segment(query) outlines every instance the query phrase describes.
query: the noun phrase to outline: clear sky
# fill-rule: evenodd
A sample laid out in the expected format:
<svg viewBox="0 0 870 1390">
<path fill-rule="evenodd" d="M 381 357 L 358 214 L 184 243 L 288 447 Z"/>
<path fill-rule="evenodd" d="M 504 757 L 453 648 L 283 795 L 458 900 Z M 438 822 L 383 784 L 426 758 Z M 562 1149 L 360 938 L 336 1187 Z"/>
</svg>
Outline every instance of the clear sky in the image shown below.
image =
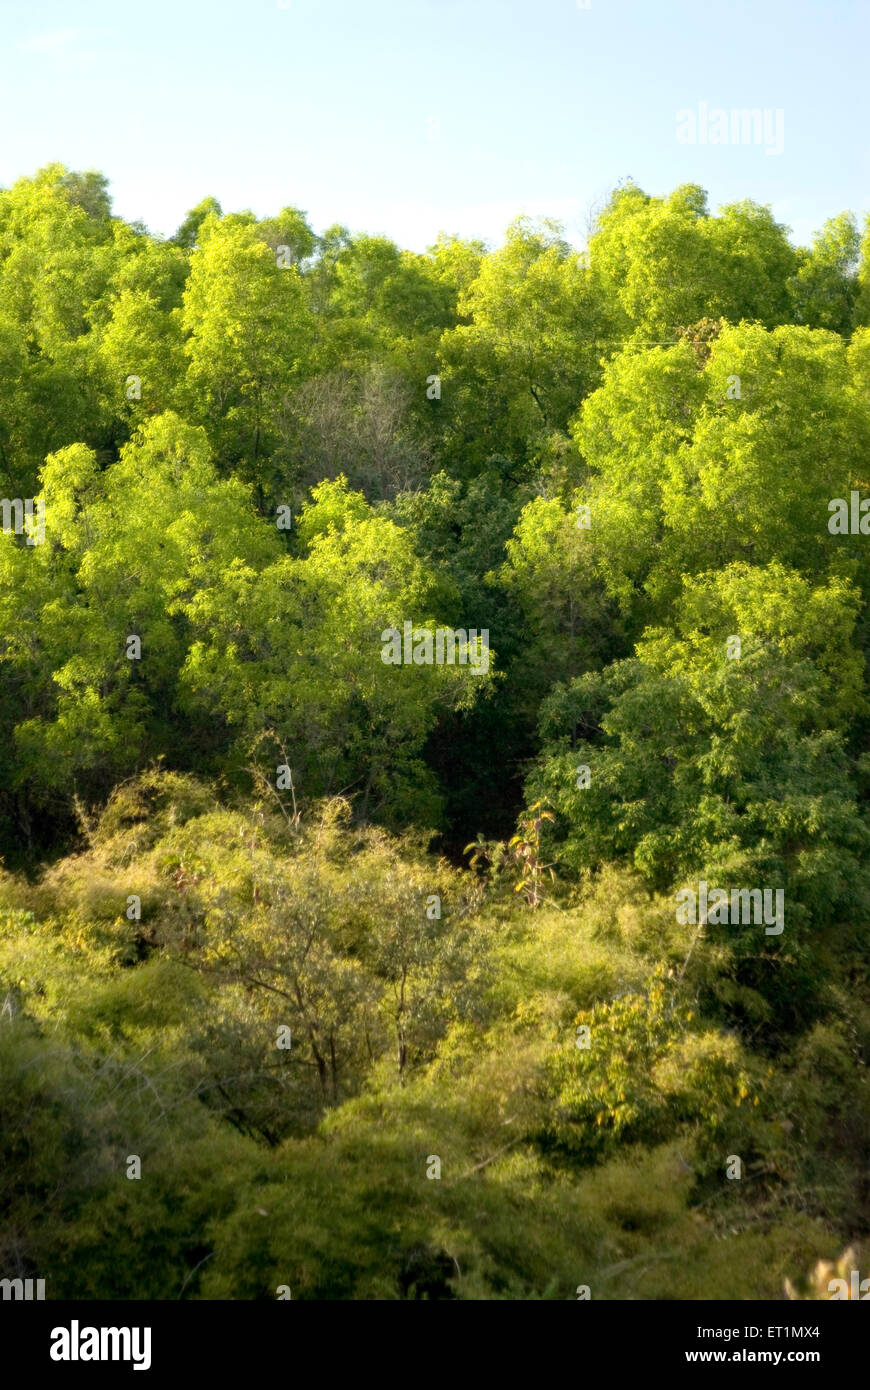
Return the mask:
<svg viewBox="0 0 870 1390">
<path fill-rule="evenodd" d="M 168 235 L 201 197 L 213 193 L 227 210 L 247 207 L 264 216 L 291 202 L 306 211 L 316 231 L 337 220 L 422 250 L 441 230 L 498 241 L 507 222 L 519 212 L 558 217 L 576 243 L 583 243 L 589 208 L 626 175 L 657 195 L 691 180 L 707 188 L 712 206 L 747 197 L 768 204 L 804 243 L 827 218 L 847 208 L 863 216 L 870 208 L 870 0 L 588 0 L 452 0 L 0 0 L 0 185 L 56 159 L 73 168 L 98 168 L 110 178 L 116 213 Z M 677 111 L 713 108 L 782 111 L 784 148 L 776 155 L 760 144 L 681 144 L 677 138 Z"/>
</svg>

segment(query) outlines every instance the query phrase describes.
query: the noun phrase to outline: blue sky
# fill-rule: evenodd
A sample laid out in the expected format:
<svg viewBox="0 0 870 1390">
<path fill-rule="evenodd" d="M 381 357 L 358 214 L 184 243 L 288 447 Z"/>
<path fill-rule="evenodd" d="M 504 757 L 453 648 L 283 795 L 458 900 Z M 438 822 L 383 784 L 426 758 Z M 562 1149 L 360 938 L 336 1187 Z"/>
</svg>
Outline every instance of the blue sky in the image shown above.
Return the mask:
<svg viewBox="0 0 870 1390">
<path fill-rule="evenodd" d="M 109 175 L 116 213 L 169 235 L 192 205 L 211 193 L 229 210 L 246 206 L 264 216 L 291 202 L 307 211 L 316 231 L 337 220 L 421 250 L 442 230 L 499 241 L 506 223 L 519 212 L 558 217 L 576 244 L 584 242 L 589 209 L 627 174 L 653 194 L 692 180 L 708 189 L 712 206 L 746 197 L 768 204 L 804 243 L 827 217 L 848 208 L 863 216 L 870 208 L 870 0 L 589 0 L 588 10 L 575 0 L 141 0 L 82 0 L 76 4 L 4 0 L 0 9 L 0 185 L 53 160 Z M 687 144 L 677 141 L 677 111 L 707 108 L 782 111 L 784 148 L 768 155 L 763 144 Z"/>
</svg>

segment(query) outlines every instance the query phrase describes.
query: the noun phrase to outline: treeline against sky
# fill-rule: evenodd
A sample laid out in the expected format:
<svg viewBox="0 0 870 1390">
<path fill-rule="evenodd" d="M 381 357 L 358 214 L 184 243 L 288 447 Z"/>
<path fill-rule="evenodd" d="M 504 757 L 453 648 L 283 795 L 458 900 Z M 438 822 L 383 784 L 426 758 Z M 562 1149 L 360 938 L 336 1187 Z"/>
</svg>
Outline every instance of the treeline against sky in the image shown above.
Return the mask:
<svg viewBox="0 0 870 1390">
<path fill-rule="evenodd" d="M 712 212 L 697 185 L 659 199 L 625 182 L 597 213 L 587 252 L 573 250 L 557 223 L 517 219 L 498 249 L 443 235 L 425 255 L 335 225 L 318 235 L 294 206 L 264 220 L 202 200 L 168 241 L 112 216 L 104 178 L 52 166 L 0 193 L 0 497 L 38 502 L 45 536 L 0 533 L 0 1068 L 7 1124 L 0 1145 L 0 1273 L 49 1274 L 49 1296 L 160 1297 L 363 1297 L 569 1298 L 777 1297 L 821 1256 L 862 1249 L 870 1230 L 870 1055 L 867 613 L 870 573 L 870 228 L 841 213 L 800 249 L 765 207 L 747 201 Z M 486 631 L 487 666 L 384 661 L 384 634 L 404 627 Z M 677 896 L 703 888 L 782 902 L 781 927 L 725 909 L 680 917 Z"/>
</svg>

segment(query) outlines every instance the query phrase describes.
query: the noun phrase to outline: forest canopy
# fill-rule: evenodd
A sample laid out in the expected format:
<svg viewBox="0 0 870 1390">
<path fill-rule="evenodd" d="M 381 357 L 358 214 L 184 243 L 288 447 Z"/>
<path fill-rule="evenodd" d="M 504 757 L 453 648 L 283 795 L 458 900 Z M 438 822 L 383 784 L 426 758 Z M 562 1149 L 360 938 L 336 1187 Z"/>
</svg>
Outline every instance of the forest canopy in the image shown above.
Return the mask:
<svg viewBox="0 0 870 1390">
<path fill-rule="evenodd" d="M 611 193 L 581 251 L 554 220 L 517 218 L 497 247 L 444 234 L 423 254 L 337 224 L 318 233 L 296 205 L 263 219 L 202 197 L 168 239 L 114 216 L 105 177 L 52 164 L 0 193 L 0 1275 L 51 1275 L 49 1297 L 175 1298 L 455 1298 L 723 1298 L 816 1297 L 806 1275 L 819 1258 L 870 1249 L 870 750 L 866 668 L 870 556 L 870 223 L 843 211 L 800 248 L 767 207 L 748 200 L 712 210 L 697 184 L 655 197 L 628 180 Z M 680 921 L 677 895 L 702 889 L 707 910 Z"/>
</svg>

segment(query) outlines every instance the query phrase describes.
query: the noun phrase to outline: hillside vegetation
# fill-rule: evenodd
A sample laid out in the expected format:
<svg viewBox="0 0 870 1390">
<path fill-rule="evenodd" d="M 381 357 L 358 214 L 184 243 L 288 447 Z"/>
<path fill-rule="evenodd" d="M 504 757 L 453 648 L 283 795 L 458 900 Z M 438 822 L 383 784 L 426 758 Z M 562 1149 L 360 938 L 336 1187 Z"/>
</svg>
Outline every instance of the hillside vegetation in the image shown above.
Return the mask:
<svg viewBox="0 0 870 1390">
<path fill-rule="evenodd" d="M 500 248 L 444 236 L 424 255 L 337 225 L 318 235 L 294 206 L 264 220 L 202 200 L 168 241 L 113 216 L 102 176 L 53 165 L 0 193 L 0 493 L 7 501 L 0 555 L 0 1276 L 43 1277 L 52 1298 L 647 1299 L 828 1297 L 808 1271 L 844 1251 L 870 1274 L 870 716 L 865 671 L 870 577 L 870 230 L 843 213 L 800 249 L 765 207 L 747 201 L 712 212 L 694 184 L 659 199 L 623 183 L 600 213 L 587 252 L 573 250 L 557 223 L 517 219 Z M 420 632 L 476 633 L 454 663 L 431 659 Z M 387 660 L 388 633 L 414 633 L 403 660 Z M 15 498 L 45 517 L 13 526 Z"/>
</svg>

